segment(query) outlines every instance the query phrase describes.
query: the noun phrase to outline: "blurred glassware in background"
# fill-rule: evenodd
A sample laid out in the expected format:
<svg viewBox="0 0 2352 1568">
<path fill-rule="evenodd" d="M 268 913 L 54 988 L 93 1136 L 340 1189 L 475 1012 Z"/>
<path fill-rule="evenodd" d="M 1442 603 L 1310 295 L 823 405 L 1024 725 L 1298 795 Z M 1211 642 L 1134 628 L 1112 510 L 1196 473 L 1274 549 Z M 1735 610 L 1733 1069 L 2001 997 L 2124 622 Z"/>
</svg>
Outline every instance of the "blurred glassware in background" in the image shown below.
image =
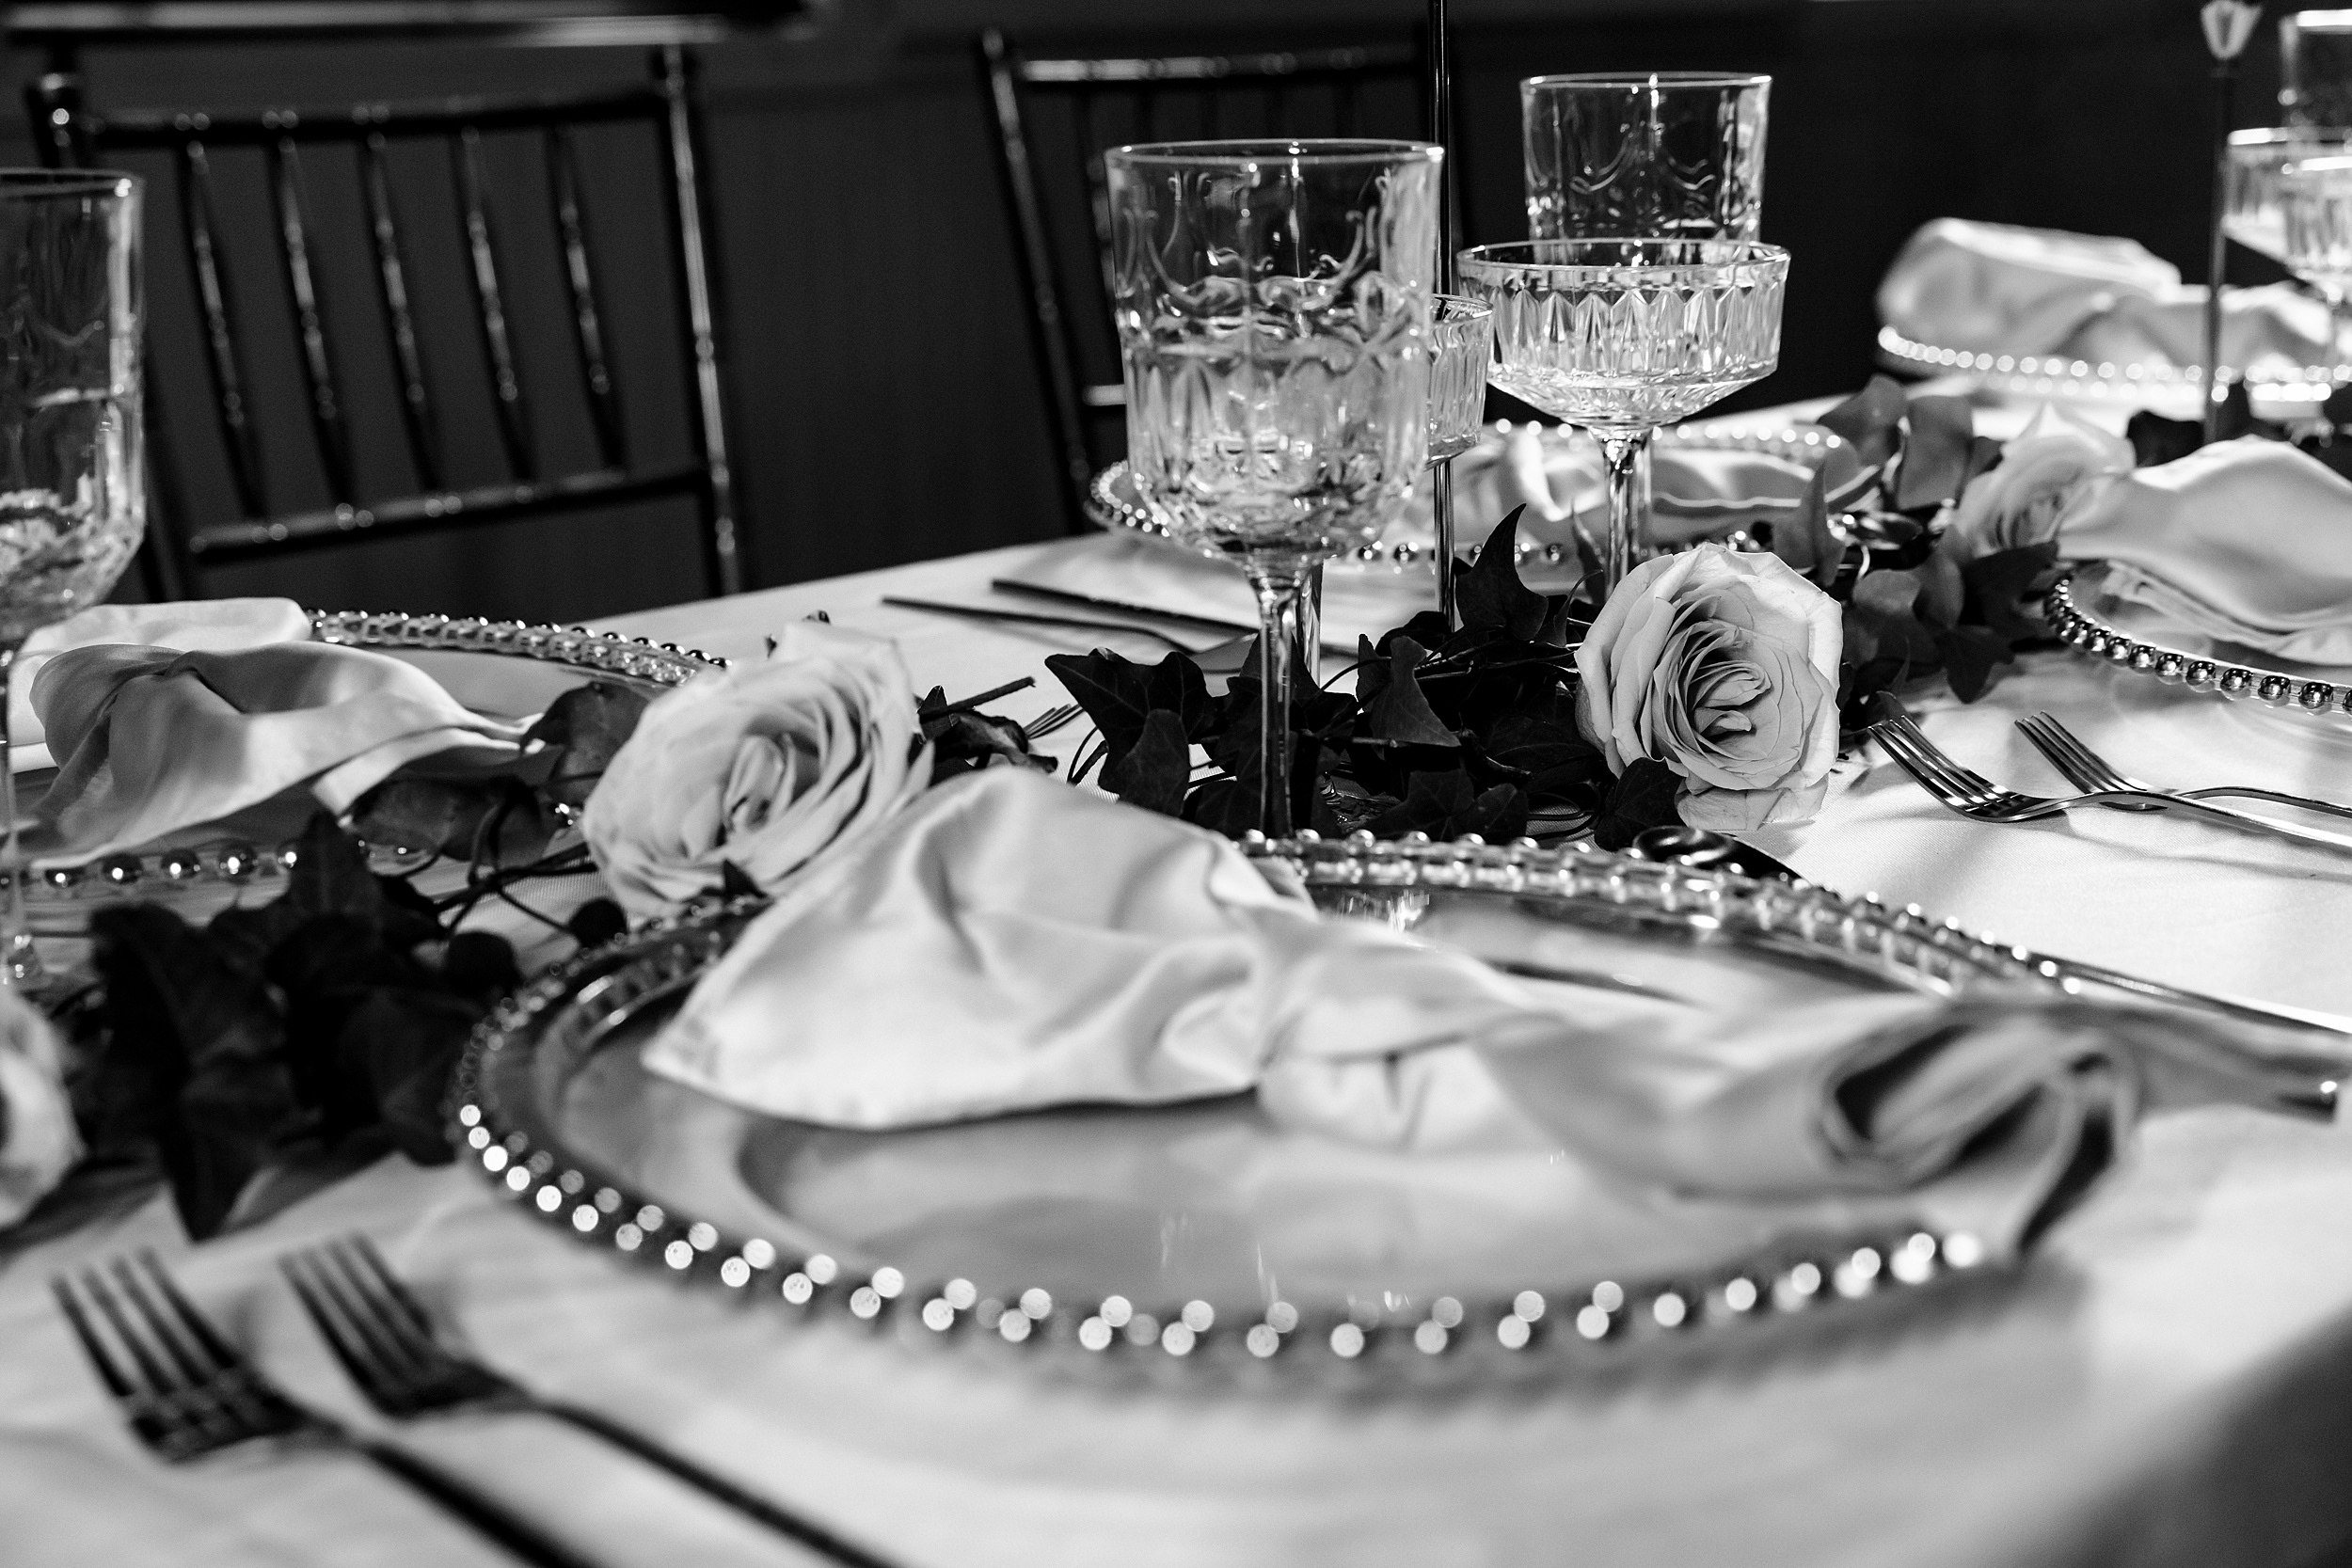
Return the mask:
<svg viewBox="0 0 2352 1568">
<path fill-rule="evenodd" d="M 1753 241 L 1760 238 L 1771 82 L 1770 75 L 1711 72 L 1636 72 L 1542 75 L 1520 82 L 1525 191 L 1531 240 L 1622 237 Z M 1632 477 L 1636 539 L 1646 539 L 1654 488 L 1647 443 L 1637 451 Z"/>
<path fill-rule="evenodd" d="M 2327 298 L 2330 308 L 2335 360 L 2342 362 L 2344 350 L 2345 306 L 2352 293 L 2352 156 L 2337 155 L 2305 159 L 2283 164 L 2277 178 L 2284 249 L 2280 262 Z"/>
<path fill-rule="evenodd" d="M 6 685 L 23 643 L 33 632 L 104 599 L 138 547 L 146 521 L 140 367 L 143 290 L 140 255 L 142 186 L 133 175 L 94 171 L 0 170 L 0 811 L 7 817 L 5 891 L 0 893 L 0 984 L 27 986 L 43 977 L 24 919 L 15 796 L 8 757 Z"/>
<path fill-rule="evenodd" d="M 1745 241 L 1584 239 L 1534 241 L 1471 248 L 1461 253 L 1462 288 L 1495 306 L 1495 386 L 1554 417 L 1587 429 L 1600 445 L 1610 468 L 1608 532 L 1600 546 L 1604 595 L 1642 556 L 1633 466 L 1657 427 L 1684 420 L 1776 369 L 1788 254 L 1778 247 Z"/>
<path fill-rule="evenodd" d="M 2281 85 L 2278 100 L 2291 127 L 2352 128 L 2352 9 L 2296 11 L 2280 18 Z"/>
<path fill-rule="evenodd" d="M 1130 470 L 1136 492 L 1180 543 L 1242 564 L 1259 601 L 1262 702 L 1258 824 L 1272 836 L 1291 828 L 1290 683 L 1305 580 L 1315 563 L 1371 543 L 1403 507 L 1428 456 L 1431 323 L 1442 150 L 1425 144 L 1357 140 L 1272 140 L 1133 145 L 1107 152 L 1114 309 L 1125 372 Z"/>
<path fill-rule="evenodd" d="M 2286 126 L 2239 130 L 2230 134 L 2228 149 L 2228 177 L 2223 226 L 2228 237 L 2247 248 L 2284 264 L 2286 244 L 2279 194 L 2279 173 L 2285 165 L 2304 159 L 2352 152 L 2352 129 L 2307 126 Z"/>
<path fill-rule="evenodd" d="M 1493 350 L 1492 309 L 1486 302 L 1457 295 L 1438 295 L 1434 297 L 1431 323 L 1431 375 L 1429 400 L 1429 461 L 1432 467 L 1470 450 L 1482 435 L 1485 394 Z"/>
</svg>

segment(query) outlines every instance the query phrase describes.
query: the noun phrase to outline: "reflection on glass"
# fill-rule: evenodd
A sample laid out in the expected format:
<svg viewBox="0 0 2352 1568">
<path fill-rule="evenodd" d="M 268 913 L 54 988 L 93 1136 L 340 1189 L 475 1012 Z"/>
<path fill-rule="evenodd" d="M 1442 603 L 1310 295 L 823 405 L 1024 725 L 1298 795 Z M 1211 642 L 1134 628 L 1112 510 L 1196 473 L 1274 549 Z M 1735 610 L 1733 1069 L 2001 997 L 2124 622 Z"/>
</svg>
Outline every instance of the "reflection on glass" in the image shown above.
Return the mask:
<svg viewBox="0 0 2352 1568">
<path fill-rule="evenodd" d="M 1431 324 L 1431 376 L 1429 401 L 1429 462 L 1434 466 L 1468 451 L 1479 437 L 1493 341 L 1492 309 L 1485 302 L 1457 295 L 1438 295 L 1434 298 Z"/>
<path fill-rule="evenodd" d="M 1490 379 L 1497 388 L 1593 434 L 1609 462 L 1610 523 L 1601 551 L 1606 592 L 1635 563 L 1639 544 L 1634 463 L 1658 426 L 1685 419 L 1776 369 L 1788 255 L 1778 247 L 1747 242 L 1599 239 L 1530 242 L 1477 247 L 1461 255 L 1463 288 L 1494 305 L 1496 356 Z"/>
<path fill-rule="evenodd" d="M 142 292 L 140 251 L 141 182 L 129 175 L 87 171 L 0 171 L 0 813 L 7 816 L 7 885 L 0 896 L 0 984 L 27 986 L 42 976 L 24 917 L 14 792 L 8 767 L 5 689 L 23 642 L 31 633 L 105 598 L 136 548 L 145 527 L 140 370 Z"/>
<path fill-rule="evenodd" d="M 1257 593 L 1262 623 L 1259 823 L 1271 835 L 1291 828 L 1290 662 L 1307 576 L 1315 563 L 1370 543 L 1402 508 L 1428 451 L 1431 307 L 1441 150 L 1414 142 L 1303 141 L 1173 143 L 1119 148 L 1106 154 L 1113 245 L 1114 310 L 1125 370 L 1130 468 L 1138 496 L 1179 541 L 1242 564 Z"/>
</svg>

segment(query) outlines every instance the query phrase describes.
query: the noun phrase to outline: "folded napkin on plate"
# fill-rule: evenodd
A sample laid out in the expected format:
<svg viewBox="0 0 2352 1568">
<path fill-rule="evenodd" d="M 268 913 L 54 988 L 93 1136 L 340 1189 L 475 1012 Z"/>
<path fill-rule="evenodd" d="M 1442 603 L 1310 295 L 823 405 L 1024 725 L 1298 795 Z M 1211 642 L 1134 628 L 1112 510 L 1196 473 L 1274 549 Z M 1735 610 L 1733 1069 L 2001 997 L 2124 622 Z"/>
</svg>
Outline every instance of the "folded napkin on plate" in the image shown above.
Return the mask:
<svg viewBox="0 0 2352 1568">
<path fill-rule="evenodd" d="M 80 1154 L 80 1145 L 64 1085 L 60 1046 L 53 1027 L 38 1008 L 12 989 L 0 989 L 0 1230 L 16 1223 L 57 1182 Z"/>
<path fill-rule="evenodd" d="M 2309 1111 L 2328 1105 L 2344 1062 L 2191 1019 L 2009 996 L 1947 1005 L 1901 994 L 1792 1009 L 1764 1021 L 1674 1012 L 1610 991 L 1575 990 L 1569 1011 L 1471 958 L 1368 922 L 1331 918 L 1270 884 L 1236 847 L 1210 833 L 1008 768 L 931 790 L 867 845 L 789 883 L 703 981 L 646 1057 L 656 1070 L 724 1099 L 791 1118 L 867 1129 L 918 1125 L 1068 1103 L 1159 1103 L 1254 1090 L 1276 1120 L 1370 1145 L 1431 1153 L 1554 1147 L 1597 1169 L 1679 1194 L 1775 1203 L 1890 1193 L 2007 1252 L 2113 1157 L 2141 1102 L 2219 1101 Z"/>
<path fill-rule="evenodd" d="M 1926 225 L 1908 241 L 1882 282 L 1877 298 L 1881 319 L 1915 341 L 1983 353 L 2058 356 L 2088 363 L 2201 365 L 2205 289 L 2182 283 L 2178 270 L 2131 241 L 1944 218 Z M 2224 298 L 2222 352 L 2225 362 L 2240 368 L 2270 363 L 2298 366 L 2327 361 L 2332 341 L 2328 308 L 2287 284 L 2229 292 Z"/>
<path fill-rule="evenodd" d="M 308 640 L 312 632 L 309 613 L 292 600 L 278 598 L 237 598 L 133 605 L 99 605 L 33 633 L 21 652 L 9 684 L 10 766 L 18 772 L 55 765 L 31 698 L 33 680 L 41 667 L 61 651 L 103 644 L 147 645 L 187 651 L 223 651 Z"/>
<path fill-rule="evenodd" d="M 39 810 L 42 828 L 27 842 L 31 853 L 43 860 L 87 859 L 228 816 L 305 784 L 326 808 L 340 813 L 394 770 L 426 756 L 465 768 L 492 766 L 517 756 L 527 727 L 472 714 L 417 667 L 365 650 L 315 642 L 289 642 L 229 652 L 182 652 L 167 647 L 103 645 L 65 651 L 49 661 L 33 682 L 32 702 L 63 762 Z"/>
<path fill-rule="evenodd" d="M 2352 665 L 2352 484 L 2313 458 L 2280 441 L 2245 437 L 2206 447 L 2174 462 L 2121 474 L 2060 520 L 2058 542 L 2066 559 L 2109 562 L 2108 589 L 2217 639 L 2313 665 Z"/>
<path fill-rule="evenodd" d="M 1905 244 L 1878 289 L 1880 319 L 1915 341 L 1981 352 L 2038 355 L 2053 352 L 2086 320 L 2126 297 L 2151 297 L 2180 284 L 2179 271 L 2133 241 L 1947 218 L 1928 222 Z"/>
</svg>

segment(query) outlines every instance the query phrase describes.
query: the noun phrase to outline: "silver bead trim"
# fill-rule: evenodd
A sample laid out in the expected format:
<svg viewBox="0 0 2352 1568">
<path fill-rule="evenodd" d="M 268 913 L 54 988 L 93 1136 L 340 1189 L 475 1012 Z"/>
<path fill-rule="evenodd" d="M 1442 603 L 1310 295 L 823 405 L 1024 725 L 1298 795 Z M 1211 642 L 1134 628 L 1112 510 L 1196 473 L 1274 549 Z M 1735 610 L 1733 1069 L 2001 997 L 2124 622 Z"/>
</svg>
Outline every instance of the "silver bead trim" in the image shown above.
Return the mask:
<svg viewBox="0 0 2352 1568">
<path fill-rule="evenodd" d="M 2235 700 L 2252 699 L 2270 706 L 2339 721 L 2352 716 L 2352 685 L 2296 677 L 2278 671 L 2201 657 L 2137 639 L 2084 609 L 2074 596 L 2073 573 L 2051 588 L 2044 613 L 2055 637 L 2085 654 L 2170 684 Z"/>
<path fill-rule="evenodd" d="M 1130 1357 L 1220 1366 L 1287 1364 L 1300 1359 L 1437 1362 L 1478 1354 L 1522 1357 L 1619 1354 L 1619 1347 L 1811 1311 L 1932 1284 L 1982 1263 L 1985 1249 L 1974 1235 L 1912 1227 L 1776 1248 L 1711 1272 L 1652 1279 L 1545 1283 L 1499 1296 L 1441 1295 L 1423 1302 L 1271 1303 L 1257 1322 L 1227 1317 L 1200 1299 L 1140 1308 L 1126 1295 L 1067 1303 L 1038 1287 L 982 1300 L 969 1279 L 929 1280 L 877 1259 L 850 1275 L 835 1257 L 679 1217 L 573 1164 L 562 1150 L 535 1148 L 494 1089 L 501 1053 L 525 1052 L 589 990 L 614 1011 L 688 982 L 725 952 L 729 930 L 763 906 L 753 896 L 698 906 L 576 956 L 501 1001 L 473 1035 L 453 1081 L 448 1111 L 452 1141 L 526 1213 L 674 1274 L 795 1311 L 859 1323 L 914 1342 L 1055 1346 L 1091 1359 Z M 1248 838 L 1246 853 L 1282 860 L 1311 887 L 1400 893 L 1437 887 L 1596 903 L 1659 924 L 1750 933 L 1940 991 L 1990 983 L 2055 986 L 2053 966 L 2033 953 L 1869 897 L 1633 859 L 1591 848 L 1373 840 L 1358 833 L 1347 840 Z"/>
<path fill-rule="evenodd" d="M 2058 356 L 2012 356 L 1944 347 L 1909 339 L 1892 326 L 1884 326 L 1878 339 L 1882 358 L 1897 367 L 1930 374 L 1973 373 L 1995 378 L 2011 390 L 2041 392 L 2090 392 L 2119 396 L 2173 388 L 2193 388 L 2203 385 L 2203 367 L 2087 361 Z M 2256 365 L 2238 372 L 2249 385 L 2285 400 L 2322 403 L 2335 387 L 2352 376 L 2352 367 L 2311 365 L 2278 369 Z"/>
</svg>

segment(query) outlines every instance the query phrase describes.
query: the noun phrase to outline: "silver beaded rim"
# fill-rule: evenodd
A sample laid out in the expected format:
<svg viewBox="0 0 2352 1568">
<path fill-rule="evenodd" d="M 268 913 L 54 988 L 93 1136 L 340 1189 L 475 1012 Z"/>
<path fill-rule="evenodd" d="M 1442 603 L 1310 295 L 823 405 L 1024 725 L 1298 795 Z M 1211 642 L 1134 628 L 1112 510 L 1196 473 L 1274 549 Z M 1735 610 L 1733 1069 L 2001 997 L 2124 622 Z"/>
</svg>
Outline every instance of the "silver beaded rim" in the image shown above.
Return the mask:
<svg viewBox="0 0 2352 1568">
<path fill-rule="evenodd" d="M 703 673 L 728 668 L 728 661 L 690 649 L 573 626 L 432 615 L 345 610 L 310 612 L 313 641 L 348 646 L 482 653 L 553 663 L 663 689 L 678 686 Z M 117 854 L 76 866 L 37 866 L 26 899 L 37 908 L 214 885 L 241 886 L 282 877 L 294 867 L 298 848 L 292 841 L 268 847 L 230 837 L 171 849 Z M 388 874 L 402 874 L 431 859 L 430 851 L 401 847 L 368 846 L 372 863 Z"/>
<path fill-rule="evenodd" d="M 1756 451 L 1815 465 L 1822 461 L 1844 441 L 1827 430 L 1789 428 L 1764 432 L 1730 421 L 1668 427 L 1654 434 L 1656 444 L 1691 450 Z M 1168 542 L 1170 531 L 1146 508 L 1119 493 L 1129 469 L 1122 459 L 1096 473 L 1088 490 L 1089 519 L 1104 531 L 1130 531 Z M 1404 570 L 1432 568 L 1437 552 L 1428 542 L 1410 540 L 1391 543 L 1376 541 L 1344 558 L 1351 564 Z M 1559 566 L 1569 561 L 1568 547 L 1559 543 L 1521 541 L 1517 545 L 1516 563 Z M 1498 420 L 1491 430 L 1506 434 L 1511 422 Z M 1466 554 L 1474 562 L 1478 552 L 1474 546 Z"/>
<path fill-rule="evenodd" d="M 2019 356 L 1956 349 L 1913 341 L 1890 325 L 1882 327 L 1878 341 L 1883 357 L 1894 366 L 1929 374 L 1971 373 L 1999 378 L 2013 389 L 2036 392 L 2085 391 L 2120 396 L 2152 389 L 2192 388 L 2203 386 L 2203 367 L 2137 363 L 2094 362 L 2054 356 Z M 2324 401 L 2337 386 L 2352 378 L 2352 366 L 2308 365 L 2282 369 L 2252 365 L 2238 372 L 2245 383 L 2284 399 L 2315 403 Z"/>
<path fill-rule="evenodd" d="M 731 926 L 754 915 L 765 901 L 754 896 L 692 908 L 573 958 L 504 999 L 471 1037 L 448 1099 L 451 1136 L 461 1156 L 528 1213 L 583 1241 L 804 1319 L 845 1321 L 912 1342 L 1063 1348 L 1083 1361 L 1206 1366 L 1502 1358 L 1520 1368 L 1620 1356 L 1626 1349 L 1903 1292 L 1982 1270 L 1986 1250 L 1976 1236 L 1905 1225 L 1877 1233 L 1800 1239 L 1717 1269 L 1666 1278 L 1537 1281 L 1506 1295 L 1442 1295 L 1398 1309 L 1393 1303 L 1271 1303 L 1257 1319 L 1235 1321 L 1204 1301 L 1161 1301 L 1113 1294 L 1092 1301 L 1057 1301 L 1042 1288 L 986 1297 L 970 1279 L 926 1280 L 885 1261 L 729 1232 L 597 1173 L 590 1163 L 525 1131 L 498 1086 L 553 1032 L 596 1033 L 605 1021 L 690 984 L 728 947 Z M 1250 835 L 1247 853 L 1289 863 L 1310 887 L 1385 892 L 1471 888 L 1518 898 L 1565 899 L 1683 929 L 1733 929 L 1815 957 L 1937 990 L 1989 983 L 2060 988 L 2055 962 L 1880 899 L 1633 859 L 1589 848 L 1430 841 L 1425 833 L 1383 843 L 1362 833 L 1338 844 L 1308 832 L 1279 842 Z"/>
<path fill-rule="evenodd" d="M 2055 636 L 2087 655 L 2165 682 L 2234 700 L 2258 702 L 2268 706 L 2340 722 L 2352 718 L 2352 683 L 2337 683 L 2291 675 L 2279 671 L 2204 657 L 2137 639 L 2081 607 L 2074 595 L 2074 574 L 2071 573 L 2051 588 L 2044 612 Z"/>
</svg>

